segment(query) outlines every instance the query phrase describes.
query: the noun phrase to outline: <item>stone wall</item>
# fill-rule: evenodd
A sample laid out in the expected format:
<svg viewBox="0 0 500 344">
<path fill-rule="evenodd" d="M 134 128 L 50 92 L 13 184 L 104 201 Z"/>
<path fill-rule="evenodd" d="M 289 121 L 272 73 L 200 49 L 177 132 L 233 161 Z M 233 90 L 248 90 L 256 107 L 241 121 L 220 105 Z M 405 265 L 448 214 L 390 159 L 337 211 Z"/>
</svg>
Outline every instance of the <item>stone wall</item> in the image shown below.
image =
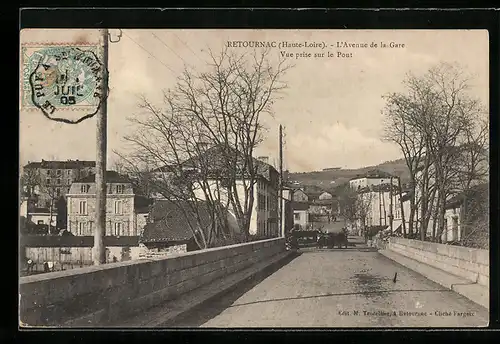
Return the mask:
<svg viewBox="0 0 500 344">
<path fill-rule="evenodd" d="M 114 263 L 29 276 L 20 278 L 20 318 L 22 326 L 103 326 L 109 321 L 121 319 L 173 299 L 196 288 L 228 276 L 236 272 L 250 267 L 254 264 L 266 261 L 285 251 L 284 238 L 278 238 L 186 253 L 175 256 Z"/>
<path fill-rule="evenodd" d="M 462 247 L 401 238 L 391 237 L 387 248 L 395 252 L 442 270 L 484 286 L 489 287 L 489 251 L 485 250 Z"/>
</svg>

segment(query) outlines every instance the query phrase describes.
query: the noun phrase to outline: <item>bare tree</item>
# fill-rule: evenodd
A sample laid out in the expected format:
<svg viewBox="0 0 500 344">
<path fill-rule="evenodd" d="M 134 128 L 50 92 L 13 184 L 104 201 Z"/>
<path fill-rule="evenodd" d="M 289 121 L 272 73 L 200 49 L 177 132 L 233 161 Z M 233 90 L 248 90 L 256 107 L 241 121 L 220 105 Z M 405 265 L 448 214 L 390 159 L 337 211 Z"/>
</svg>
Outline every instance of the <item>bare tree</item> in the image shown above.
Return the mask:
<svg viewBox="0 0 500 344">
<path fill-rule="evenodd" d="M 410 172 L 414 197 L 411 203 L 410 221 L 412 221 L 418 206 L 420 207 L 420 231 L 422 241 L 427 232 L 430 219 L 433 219 L 433 239 L 439 240 L 444 229 L 445 208 L 447 199 L 457 192 L 457 184 L 463 184 L 464 179 L 471 180 L 467 176 L 477 176 L 479 163 L 477 145 L 474 141 L 484 142 L 485 129 L 476 130 L 483 110 L 479 101 L 469 95 L 469 79 L 458 65 L 442 63 L 430 69 L 424 76 L 418 77 L 409 74 L 404 82 L 406 93 L 393 94 L 386 97 L 387 103 L 385 112 L 386 124 L 386 138 L 396 143 L 400 146 Z"/>
<path fill-rule="evenodd" d="M 433 103 L 429 99 L 429 94 L 415 78 L 409 75 L 403 83 L 407 89 L 407 94 L 393 93 L 383 97 L 386 101 L 386 106 L 383 112 L 385 121 L 385 139 L 397 144 L 402 152 L 409 172 L 410 180 L 410 214 L 408 214 L 409 235 L 413 234 L 413 227 L 415 216 L 417 209 L 416 190 L 417 184 L 417 176 L 425 151 L 425 137 L 418 129 L 416 125 L 416 119 L 421 114 L 432 110 Z"/>
<path fill-rule="evenodd" d="M 358 196 L 356 200 L 356 216 L 361 225 L 362 229 L 366 233 L 367 224 L 367 220 L 371 214 L 372 203 L 375 196 L 373 192 L 369 190 L 361 190 L 358 192 Z"/>
<path fill-rule="evenodd" d="M 462 210 L 460 210 L 462 235 L 461 240 L 464 246 L 485 249 L 489 249 L 489 209 L 489 203 L 488 184 L 483 184 L 474 187 L 465 192 L 462 202 Z"/>
<path fill-rule="evenodd" d="M 137 132 L 125 138 L 133 148 L 124 158 L 131 168 L 154 171 L 153 183 L 156 190 L 167 198 L 186 201 L 178 203 L 191 206 L 186 216 L 196 215 L 201 221 L 198 206 L 202 200 L 208 206 L 212 224 L 206 228 L 199 220 L 192 230 L 197 233 L 198 243 L 201 248 L 210 247 L 214 238 L 224 235 L 227 208 L 234 213 L 245 240 L 249 239 L 250 219 L 255 197 L 254 188 L 260 174 L 266 173 L 266 167 L 253 157 L 255 147 L 262 141 L 263 127 L 260 120 L 263 115 L 272 115 L 272 105 L 286 85 L 281 80 L 288 67 L 282 58 L 273 63 L 268 50 L 261 51 L 255 50 L 247 54 L 233 54 L 225 48 L 218 56 L 209 51 L 208 71 L 198 72 L 187 68 L 179 78 L 174 88 L 164 92 L 164 105 L 158 108 L 144 97 L 141 102 L 142 114 L 131 120 L 137 127 Z"/>
<path fill-rule="evenodd" d="M 33 168 L 24 168 L 21 174 L 20 183 L 21 191 L 26 193 L 27 195 L 32 196 L 36 194 L 41 183 L 39 171 Z"/>
<path fill-rule="evenodd" d="M 374 196 L 372 192 L 368 190 L 355 190 L 347 184 L 342 186 L 339 195 L 339 200 L 340 214 L 344 219 L 346 221 L 352 224 L 359 224 L 362 230 L 366 232 L 367 220 L 371 213 L 371 207 Z"/>
<path fill-rule="evenodd" d="M 357 213 L 356 208 L 357 196 L 358 196 L 354 189 L 350 188 L 349 183 L 344 185 L 340 186 L 337 192 L 338 196 L 339 208 L 340 213 L 338 214 L 343 217 L 343 218 L 346 223 L 355 224 L 357 219 Z"/>
</svg>

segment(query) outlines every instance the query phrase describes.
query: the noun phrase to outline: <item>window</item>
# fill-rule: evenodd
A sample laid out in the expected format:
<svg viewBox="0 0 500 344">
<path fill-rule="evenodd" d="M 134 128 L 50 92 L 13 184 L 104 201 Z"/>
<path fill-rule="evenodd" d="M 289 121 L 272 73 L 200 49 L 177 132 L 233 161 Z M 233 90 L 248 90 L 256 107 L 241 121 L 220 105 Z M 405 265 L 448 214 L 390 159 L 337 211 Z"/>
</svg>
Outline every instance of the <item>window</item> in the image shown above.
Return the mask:
<svg viewBox="0 0 500 344">
<path fill-rule="evenodd" d="M 61 184 L 61 179 L 57 179 L 56 184 L 59 185 Z"/>
<path fill-rule="evenodd" d="M 300 220 L 300 214 L 298 213 L 294 213 L 294 220 L 298 220 L 296 221 Z"/>
<path fill-rule="evenodd" d="M 67 175 L 70 176 L 71 174 L 71 170 L 67 170 Z"/>
<path fill-rule="evenodd" d="M 90 186 L 88 185 L 81 185 L 81 193 L 87 193 L 89 192 Z"/>
<path fill-rule="evenodd" d="M 50 175 L 50 170 L 47 170 L 47 175 L 51 176 Z"/>
<path fill-rule="evenodd" d="M 85 201 L 80 201 L 79 206 L 79 213 L 85 215 L 87 215 L 87 202 Z"/>
<path fill-rule="evenodd" d="M 83 236 L 86 234 L 85 231 L 85 226 L 86 224 L 84 222 L 80 222 L 79 224 L 78 231 L 78 235 Z"/>
<path fill-rule="evenodd" d="M 116 193 L 120 194 L 124 193 L 124 185 L 116 185 Z"/>
<path fill-rule="evenodd" d="M 90 235 L 93 235 L 93 221 L 89 221 L 88 223 L 89 227 L 88 231 Z"/>
<path fill-rule="evenodd" d="M 122 214 L 122 202 L 120 199 L 119 201 L 115 201 L 114 206 L 114 210 L 115 214 Z"/>
<path fill-rule="evenodd" d="M 71 179 L 68 179 L 67 181 L 67 185 L 71 185 Z"/>
<path fill-rule="evenodd" d="M 57 176 L 61 176 L 62 172 L 61 170 L 57 170 L 56 173 Z"/>
<path fill-rule="evenodd" d="M 49 185 L 50 185 L 50 178 L 47 178 L 46 180 L 46 184 Z"/>
<path fill-rule="evenodd" d="M 115 223 L 114 226 L 114 235 L 116 236 L 120 236 L 122 228 L 122 223 Z"/>
<path fill-rule="evenodd" d="M 44 221 L 43 220 L 39 220 L 38 219 L 37 224 L 40 225 L 44 224 Z"/>
<path fill-rule="evenodd" d="M 56 195 L 59 197 L 61 194 L 61 190 L 62 189 L 58 188 L 56 190 Z"/>
</svg>

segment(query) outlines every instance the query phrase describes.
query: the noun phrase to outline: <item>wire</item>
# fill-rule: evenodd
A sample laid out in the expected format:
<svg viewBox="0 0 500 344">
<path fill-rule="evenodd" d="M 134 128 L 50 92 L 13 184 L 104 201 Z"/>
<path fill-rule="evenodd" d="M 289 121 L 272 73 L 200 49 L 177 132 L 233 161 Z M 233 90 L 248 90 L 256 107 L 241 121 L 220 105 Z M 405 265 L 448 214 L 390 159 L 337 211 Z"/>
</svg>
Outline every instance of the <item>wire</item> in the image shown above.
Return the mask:
<svg viewBox="0 0 500 344">
<path fill-rule="evenodd" d="M 143 50 L 160 63 L 165 67 L 171 71 L 175 76 L 176 74 L 173 69 L 160 60 L 145 48 L 128 35 L 129 34 L 123 33 L 126 36 L 133 42 Z"/>
<path fill-rule="evenodd" d="M 192 67 L 188 65 L 184 59 L 171 48 L 161 39 L 155 34 L 153 33 L 151 34 L 158 40 L 167 48 L 173 53 L 180 59 L 184 62 L 184 64 L 192 68 Z"/>
<path fill-rule="evenodd" d="M 175 32 L 173 32 L 173 35 L 185 46 L 199 59 L 201 60 L 199 61 L 206 62 L 201 58 L 199 57 L 188 45 L 175 34 Z"/>
</svg>

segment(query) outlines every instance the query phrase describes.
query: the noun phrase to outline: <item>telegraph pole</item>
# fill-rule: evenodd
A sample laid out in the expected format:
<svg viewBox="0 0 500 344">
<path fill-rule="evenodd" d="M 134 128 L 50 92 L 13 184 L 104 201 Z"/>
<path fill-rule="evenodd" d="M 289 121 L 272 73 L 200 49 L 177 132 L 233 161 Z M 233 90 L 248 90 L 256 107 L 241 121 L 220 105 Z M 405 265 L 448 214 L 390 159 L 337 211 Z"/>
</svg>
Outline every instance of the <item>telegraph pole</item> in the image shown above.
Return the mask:
<svg viewBox="0 0 500 344">
<path fill-rule="evenodd" d="M 404 210 L 404 206 L 402 198 L 403 197 L 402 192 L 401 177 L 398 177 L 398 187 L 400 203 L 401 214 L 402 222 L 402 233 L 405 237 L 406 235 L 406 227 Z"/>
<path fill-rule="evenodd" d="M 94 265 L 100 265 L 106 263 L 105 249 L 103 239 L 105 235 L 106 221 L 106 177 L 107 143 L 107 106 L 108 84 L 108 44 L 109 36 L 108 29 L 101 29 L 102 36 L 103 52 L 103 74 L 101 87 L 102 97 L 100 106 L 100 110 L 97 114 L 97 135 L 96 172 L 95 176 L 96 190 L 96 226 L 94 234 L 94 253 L 93 257 Z"/>
<path fill-rule="evenodd" d="M 279 218 L 279 228 L 282 236 L 284 236 L 284 231 L 283 227 L 284 223 L 283 214 L 283 163 L 283 129 L 281 124 L 279 127 L 279 167 L 280 171 L 279 192 L 279 209 L 280 213 Z"/>
<path fill-rule="evenodd" d="M 391 235 L 393 232 L 393 178 L 391 174 L 390 181 L 390 210 L 389 215 L 390 227 Z"/>
</svg>

